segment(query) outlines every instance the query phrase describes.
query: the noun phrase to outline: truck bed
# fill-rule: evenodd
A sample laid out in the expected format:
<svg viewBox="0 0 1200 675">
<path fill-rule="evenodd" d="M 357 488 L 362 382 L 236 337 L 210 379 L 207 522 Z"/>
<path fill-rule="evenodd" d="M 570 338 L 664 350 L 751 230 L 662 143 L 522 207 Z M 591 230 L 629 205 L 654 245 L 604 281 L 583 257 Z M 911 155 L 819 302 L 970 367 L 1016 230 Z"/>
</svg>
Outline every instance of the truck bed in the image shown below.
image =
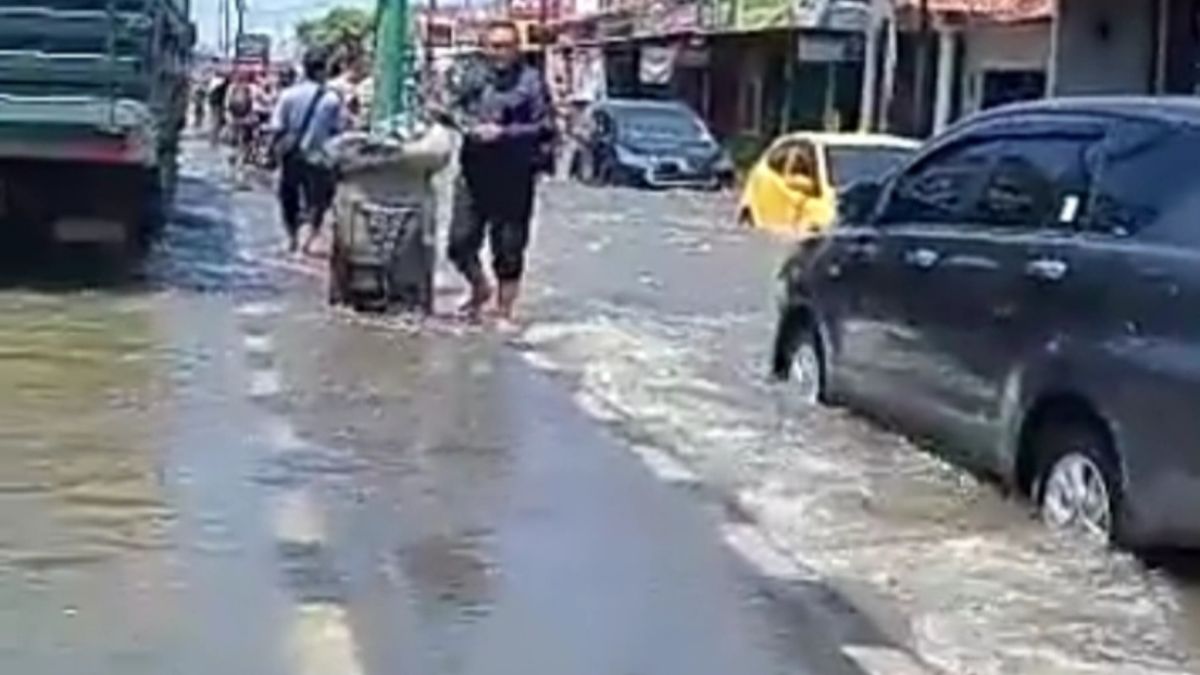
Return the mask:
<svg viewBox="0 0 1200 675">
<path fill-rule="evenodd" d="M 5 0 L 0 9 L 0 158 L 76 159 L 154 165 L 164 144 L 174 143 L 172 125 L 178 124 L 191 34 L 187 21 L 187 0 Z"/>
<path fill-rule="evenodd" d="M 173 190 L 179 134 L 186 113 L 187 68 L 194 32 L 187 20 L 189 0 L 0 0 L 0 234 L 34 241 L 83 242 L 144 242 L 159 226 Z"/>
</svg>

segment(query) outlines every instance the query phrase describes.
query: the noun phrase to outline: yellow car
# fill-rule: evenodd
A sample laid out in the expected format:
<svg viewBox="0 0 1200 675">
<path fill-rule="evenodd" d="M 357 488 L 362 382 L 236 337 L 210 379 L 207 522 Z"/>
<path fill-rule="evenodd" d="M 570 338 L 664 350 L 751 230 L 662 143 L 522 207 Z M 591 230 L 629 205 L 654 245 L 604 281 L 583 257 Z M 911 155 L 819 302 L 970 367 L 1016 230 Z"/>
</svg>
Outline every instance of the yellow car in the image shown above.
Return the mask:
<svg viewBox="0 0 1200 675">
<path fill-rule="evenodd" d="M 820 234 L 833 225 L 837 214 L 837 193 L 860 180 L 878 180 L 904 162 L 920 146 L 918 142 L 894 136 L 870 134 L 801 132 L 782 136 L 774 141 L 748 174 L 739 207 L 738 220 L 743 225 L 801 237 Z"/>
</svg>

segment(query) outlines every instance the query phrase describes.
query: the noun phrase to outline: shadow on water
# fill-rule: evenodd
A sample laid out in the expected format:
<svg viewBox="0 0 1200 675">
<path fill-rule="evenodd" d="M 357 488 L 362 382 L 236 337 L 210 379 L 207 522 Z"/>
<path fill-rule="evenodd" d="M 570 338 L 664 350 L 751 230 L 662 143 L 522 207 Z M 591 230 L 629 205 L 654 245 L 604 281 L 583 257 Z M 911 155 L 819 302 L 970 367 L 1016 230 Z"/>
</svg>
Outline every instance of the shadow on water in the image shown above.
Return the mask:
<svg viewBox="0 0 1200 675">
<path fill-rule="evenodd" d="M 1200 550 L 1170 549 L 1155 549 L 1139 551 L 1138 556 L 1148 569 L 1161 572 L 1180 584 L 1190 587 L 1196 592 L 1200 593 Z"/>
<path fill-rule="evenodd" d="M 10 240 L 0 243 L 0 290 L 22 290 L 42 292 L 71 292 L 89 290 L 112 290 L 123 291 L 136 290 L 143 282 L 138 262 L 118 247 L 72 245 L 68 246 L 55 246 Z"/>
</svg>

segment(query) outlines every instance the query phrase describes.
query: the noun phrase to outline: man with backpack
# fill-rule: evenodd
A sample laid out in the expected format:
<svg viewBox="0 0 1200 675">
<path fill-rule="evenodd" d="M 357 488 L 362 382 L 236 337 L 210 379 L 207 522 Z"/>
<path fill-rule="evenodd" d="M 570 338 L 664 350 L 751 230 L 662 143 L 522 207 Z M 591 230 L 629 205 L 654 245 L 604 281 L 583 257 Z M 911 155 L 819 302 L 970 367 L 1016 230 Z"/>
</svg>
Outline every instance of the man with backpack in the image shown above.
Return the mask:
<svg viewBox="0 0 1200 675">
<path fill-rule="evenodd" d="M 236 182 L 240 188 L 244 186 L 246 169 L 251 163 L 253 149 L 259 125 L 255 109 L 256 100 L 260 97 L 260 88 L 255 82 L 252 73 L 243 71 L 235 73 L 233 82 L 229 88 L 226 104 L 227 123 L 231 131 L 231 139 L 234 150 L 232 161 Z"/>
<path fill-rule="evenodd" d="M 321 50 L 311 50 L 303 59 L 304 80 L 285 89 L 272 115 L 271 128 L 274 134 L 276 153 L 280 166 L 279 201 L 288 239 L 288 251 L 294 253 L 297 249 L 301 220 L 301 203 L 306 207 L 310 230 L 303 248 L 305 254 L 311 253 L 311 248 L 320 232 L 326 214 L 332 203 L 336 187 L 335 171 L 324 149 L 327 142 L 341 130 L 344 114 L 340 97 L 326 85 L 327 55 Z"/>
<path fill-rule="evenodd" d="M 210 133 L 210 142 L 215 147 L 219 144 L 224 129 L 226 112 L 226 101 L 229 88 L 229 80 L 227 76 L 216 71 L 208 85 L 207 93 L 211 124 Z"/>
</svg>

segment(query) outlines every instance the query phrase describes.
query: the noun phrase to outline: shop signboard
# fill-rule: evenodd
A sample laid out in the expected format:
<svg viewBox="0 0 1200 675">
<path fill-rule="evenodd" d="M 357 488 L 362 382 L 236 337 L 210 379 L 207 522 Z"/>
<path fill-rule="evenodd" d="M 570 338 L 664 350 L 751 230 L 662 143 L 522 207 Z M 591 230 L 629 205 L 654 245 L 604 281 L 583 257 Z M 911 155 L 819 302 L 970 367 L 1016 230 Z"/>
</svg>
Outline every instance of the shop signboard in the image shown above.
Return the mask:
<svg viewBox="0 0 1200 675">
<path fill-rule="evenodd" d="M 271 44 L 271 37 L 265 34 L 253 33 L 245 33 L 236 37 L 235 48 L 235 61 L 242 64 L 265 64 L 270 62 Z"/>
<path fill-rule="evenodd" d="M 672 45 L 646 45 L 641 48 L 639 62 L 639 79 L 642 84 L 653 85 L 666 85 L 671 82 L 675 67 L 677 48 Z"/>
<path fill-rule="evenodd" d="M 739 31 L 753 31 L 774 28 L 785 28 L 791 26 L 792 4 L 791 0 L 738 0 L 735 19 L 735 29 Z"/>
<path fill-rule="evenodd" d="M 790 18 L 793 26 L 802 29 L 812 29 L 820 26 L 827 11 L 829 0 L 792 0 L 791 5 L 792 16 Z"/>
<path fill-rule="evenodd" d="M 597 37 L 601 40 L 616 40 L 629 38 L 634 34 L 636 26 L 633 15 L 627 11 L 619 11 L 609 14 L 602 15 L 597 25 Z"/>
<path fill-rule="evenodd" d="M 872 10 L 872 0 L 830 0 L 821 28 L 838 31 L 860 32 L 866 32 L 871 24 Z"/>
<path fill-rule="evenodd" d="M 830 63 L 856 61 L 863 59 L 863 39 L 861 34 L 845 32 L 806 32 L 797 36 L 797 58 L 802 63 Z"/>
<path fill-rule="evenodd" d="M 645 7 L 638 17 L 635 33 L 640 36 L 669 36 L 698 32 L 701 28 L 701 3 L 696 0 L 658 0 Z"/>
<path fill-rule="evenodd" d="M 700 25 L 706 32 L 723 32 L 735 29 L 737 22 L 737 0 L 703 0 L 700 9 Z"/>
<path fill-rule="evenodd" d="M 868 25 L 871 11 L 871 0 L 708 0 L 705 4 L 711 7 L 709 18 L 713 23 L 702 22 L 711 30 L 726 30 L 751 31 L 778 28 L 795 28 L 803 30 L 830 30 L 860 32 Z"/>
</svg>

